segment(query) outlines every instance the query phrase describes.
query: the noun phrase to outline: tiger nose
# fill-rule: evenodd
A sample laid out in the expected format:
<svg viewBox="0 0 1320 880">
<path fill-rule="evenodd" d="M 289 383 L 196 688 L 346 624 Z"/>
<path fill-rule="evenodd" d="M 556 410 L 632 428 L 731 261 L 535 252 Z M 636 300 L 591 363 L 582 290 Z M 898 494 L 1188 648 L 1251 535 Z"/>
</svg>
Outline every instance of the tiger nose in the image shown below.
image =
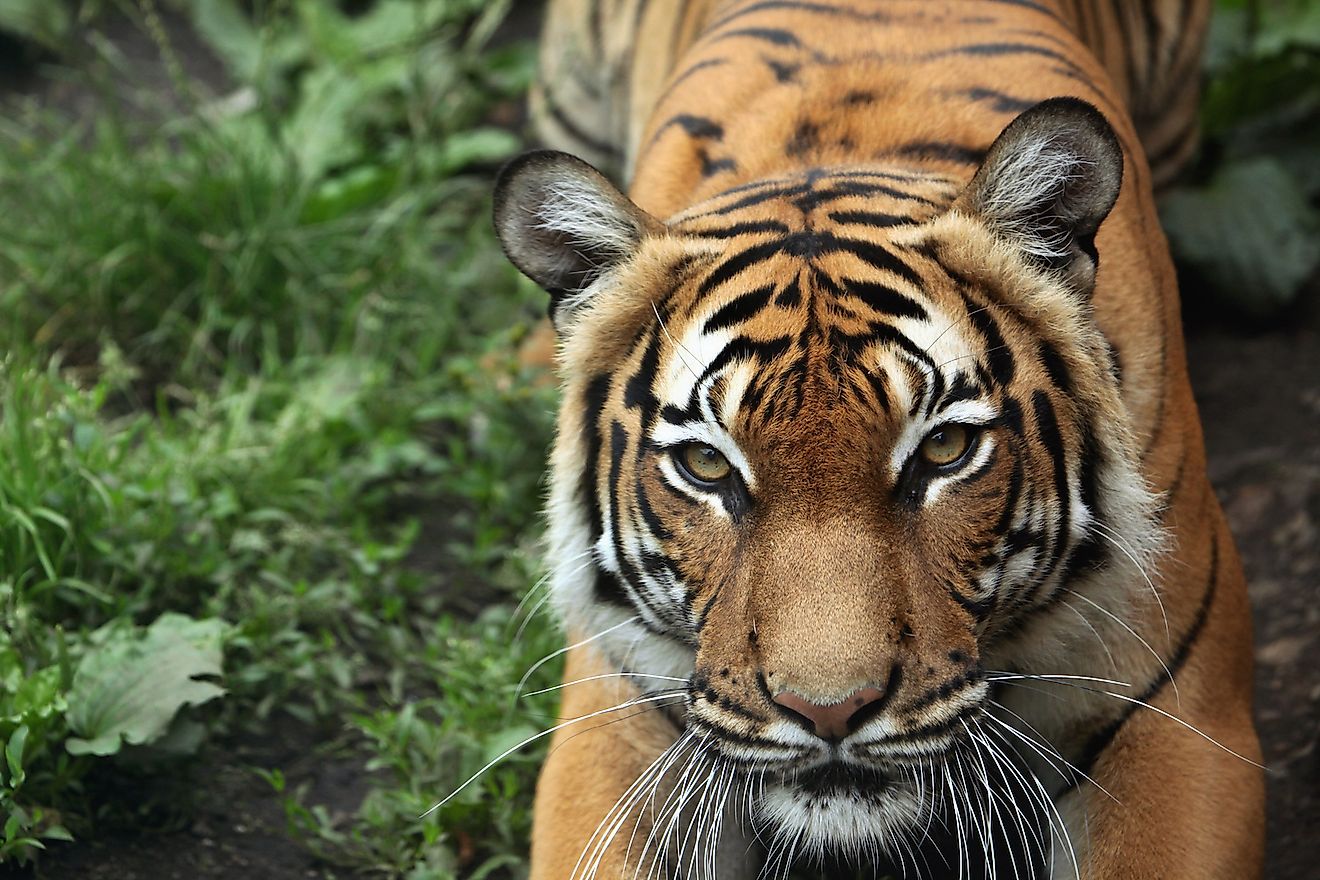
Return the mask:
<svg viewBox="0 0 1320 880">
<path fill-rule="evenodd" d="M 783 691 L 773 697 L 773 701 L 781 707 L 789 717 L 826 740 L 838 741 L 856 730 L 865 721 L 874 715 L 885 695 L 879 689 L 861 688 L 842 701 L 826 705 L 817 704 L 789 691 Z"/>
</svg>

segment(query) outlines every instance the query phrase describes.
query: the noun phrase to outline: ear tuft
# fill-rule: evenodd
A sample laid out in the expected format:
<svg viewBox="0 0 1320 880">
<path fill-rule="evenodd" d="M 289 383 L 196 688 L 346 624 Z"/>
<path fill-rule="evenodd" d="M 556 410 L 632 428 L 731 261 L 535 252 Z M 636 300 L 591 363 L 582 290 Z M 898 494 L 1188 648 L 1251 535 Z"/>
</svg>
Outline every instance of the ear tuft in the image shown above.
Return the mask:
<svg viewBox="0 0 1320 880">
<path fill-rule="evenodd" d="M 967 189 L 959 199 L 956 207 L 985 221 L 998 235 L 1015 244 L 1032 263 L 1061 273 L 1084 288 L 1092 286 L 1096 262 L 1094 235 L 1118 198 L 1123 172 L 1123 149 L 1107 120 L 1093 105 L 1076 98 L 1062 97 L 1046 100 L 1021 113 L 997 138 Z"/>
<path fill-rule="evenodd" d="M 501 171 L 494 190 L 494 227 L 508 258 L 525 274 L 551 294 L 551 315 L 559 322 L 560 308 L 612 268 L 635 254 L 643 238 L 660 230 L 662 225 L 640 209 L 591 165 L 566 153 L 544 150 L 531 152 L 512 160 Z"/>
</svg>

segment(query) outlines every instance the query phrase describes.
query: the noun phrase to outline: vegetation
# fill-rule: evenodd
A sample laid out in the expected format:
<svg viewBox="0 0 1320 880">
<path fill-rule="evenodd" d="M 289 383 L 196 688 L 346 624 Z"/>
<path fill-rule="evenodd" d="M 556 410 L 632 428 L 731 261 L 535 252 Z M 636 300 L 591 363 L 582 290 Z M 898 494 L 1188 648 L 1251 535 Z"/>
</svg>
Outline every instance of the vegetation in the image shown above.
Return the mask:
<svg viewBox="0 0 1320 880">
<path fill-rule="evenodd" d="M 517 375 L 512 351 L 544 307 L 501 258 L 487 225 L 489 171 L 519 147 L 518 138 L 486 120 L 518 100 L 530 73 L 530 47 L 488 48 L 508 3 L 380 1 L 351 16 L 326 3 L 289 3 L 247 13 L 236 1 L 180 4 L 224 64 L 232 89 L 217 97 L 186 74 L 151 2 L 122 9 L 163 53 L 180 112 L 162 121 L 134 107 L 134 70 L 109 41 L 86 39 L 88 84 L 115 87 L 81 123 L 35 104 L 16 107 L 0 128 L 0 301 L 6 355 L 0 375 L 0 729 L 0 862 L 29 863 L 45 846 L 141 817 L 147 807 L 119 802 L 108 791 L 125 776 L 154 779 L 210 743 L 265 728 L 280 714 L 314 725 L 371 773 L 371 789 L 351 822 L 336 821 L 297 791 L 283 791 L 291 826 L 331 864 L 413 878 L 484 875 L 523 859 L 536 749 L 512 760 L 436 812 L 422 815 L 488 759 L 543 726 L 554 696 L 514 702 L 514 682 L 558 640 L 545 620 L 516 620 L 511 604 L 537 577 L 534 516 L 553 400 Z M 264 768 L 275 791 L 286 787 L 280 767 Z M 555 679 L 551 663 L 535 679 L 543 687 Z M 154 812 L 173 808 L 163 788 Z M 457 608 L 453 596 L 485 597 Z"/>
<path fill-rule="evenodd" d="M 520 752 L 433 813 L 426 810 L 495 756 L 546 726 L 554 695 L 515 700 L 515 682 L 559 642 L 548 620 L 513 604 L 539 576 L 536 516 L 553 396 L 519 374 L 514 352 L 544 303 L 502 260 L 486 219 L 491 170 L 521 146 L 510 125 L 531 71 L 531 46 L 491 42 L 511 0 L 252 0 L 0 0 L 0 38 L 33 61 L 63 57 L 78 64 L 72 80 L 96 109 L 77 115 L 14 99 L 0 120 L 0 554 L 0 865 L 33 863 L 48 846 L 187 809 L 165 779 L 244 736 L 267 736 L 278 717 L 324 732 L 326 748 L 370 771 L 368 796 L 348 820 L 331 816 L 273 766 L 255 768 L 284 802 L 291 830 L 331 866 L 396 878 L 517 876 L 523 869 L 538 744 Z M 1195 177 L 1165 203 L 1171 238 L 1188 266 L 1219 282 L 1241 309 L 1264 315 L 1288 303 L 1319 264 L 1320 22 L 1316 4 L 1221 2 L 1205 108 L 1207 150 Z M 108 16 L 147 34 L 168 71 L 169 109 L 162 119 L 160 85 L 139 94 L 140 71 L 98 29 Z M 225 71 L 219 91 L 190 74 L 160 15 L 184 15 Z M 548 662 L 526 688 L 552 685 L 557 669 Z M 114 797 L 126 778 L 147 801 Z"/>
<path fill-rule="evenodd" d="M 1315 0 L 1217 0 L 1206 57 L 1207 81 L 1202 107 L 1203 155 L 1189 182 L 1165 196 L 1160 210 L 1177 260 L 1230 309 L 1257 317 L 1273 316 L 1294 302 L 1320 269 L 1320 120 L 1320 3 Z"/>
</svg>

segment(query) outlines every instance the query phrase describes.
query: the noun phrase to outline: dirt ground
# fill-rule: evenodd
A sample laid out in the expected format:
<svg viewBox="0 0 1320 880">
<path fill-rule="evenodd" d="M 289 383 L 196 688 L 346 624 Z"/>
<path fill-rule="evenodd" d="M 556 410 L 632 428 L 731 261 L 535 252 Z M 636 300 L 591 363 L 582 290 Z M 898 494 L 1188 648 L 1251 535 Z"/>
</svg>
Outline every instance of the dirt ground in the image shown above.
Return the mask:
<svg viewBox="0 0 1320 880">
<path fill-rule="evenodd" d="M 1310 880 L 1320 874 L 1320 644 L 1320 438 L 1320 290 L 1312 289 L 1312 315 L 1300 317 L 1287 329 L 1245 333 L 1218 322 L 1188 328 L 1190 367 L 1205 429 L 1210 475 L 1237 539 L 1250 587 L 1256 637 L 1256 717 L 1268 768 L 1268 833 L 1266 877 L 1276 880 Z"/>
</svg>

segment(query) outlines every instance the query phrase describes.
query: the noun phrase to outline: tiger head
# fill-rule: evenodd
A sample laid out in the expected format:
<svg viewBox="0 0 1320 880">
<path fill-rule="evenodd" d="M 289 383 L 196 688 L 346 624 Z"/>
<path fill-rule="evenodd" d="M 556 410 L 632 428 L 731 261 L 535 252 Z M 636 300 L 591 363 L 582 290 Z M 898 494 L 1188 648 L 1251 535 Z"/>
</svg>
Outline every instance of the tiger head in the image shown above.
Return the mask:
<svg viewBox="0 0 1320 880">
<path fill-rule="evenodd" d="M 998 137 L 970 182 L 911 168 L 863 166 L 796 170 L 728 190 L 662 222 L 641 210 L 590 166 L 563 153 L 532 152 L 507 166 L 496 190 L 495 226 L 511 261 L 550 293 L 564 380 L 549 511 L 555 596 L 572 633 L 588 637 L 647 693 L 662 693 L 670 676 L 684 682 L 682 724 L 731 766 L 759 777 L 757 815 L 783 835 L 817 848 L 873 848 L 928 821 L 939 777 L 987 709 L 998 672 L 1044 666 L 1077 649 L 1077 621 L 1047 610 L 1115 579 L 1114 571 L 1154 548 L 1153 504 L 1140 479 L 1113 356 L 1089 312 L 1098 266 L 1096 235 L 1120 194 L 1124 155 L 1101 113 L 1076 99 L 1053 99 L 1023 113 Z"/>
</svg>

